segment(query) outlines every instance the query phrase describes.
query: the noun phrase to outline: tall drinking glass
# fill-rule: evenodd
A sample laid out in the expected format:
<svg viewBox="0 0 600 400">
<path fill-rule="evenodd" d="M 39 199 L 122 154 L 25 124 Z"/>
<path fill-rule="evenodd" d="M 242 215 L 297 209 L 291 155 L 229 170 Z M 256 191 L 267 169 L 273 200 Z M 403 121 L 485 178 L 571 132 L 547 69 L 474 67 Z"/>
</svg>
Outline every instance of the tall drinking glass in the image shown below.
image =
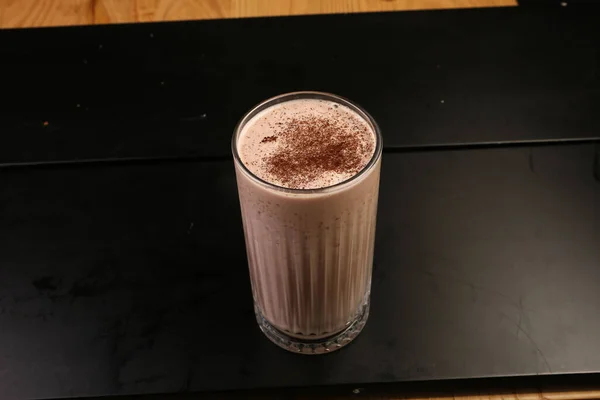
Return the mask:
<svg viewBox="0 0 600 400">
<path fill-rule="evenodd" d="M 362 330 L 368 318 L 382 147 L 382 139 L 378 126 L 368 113 L 352 102 L 335 95 L 317 92 L 296 92 L 278 96 L 262 102 L 247 113 L 238 124 L 233 135 L 232 146 L 256 317 L 260 328 L 269 339 L 286 350 L 306 354 L 321 354 L 336 350 L 351 342 Z M 314 164 L 322 164 L 319 174 L 310 172 L 305 176 L 293 176 L 303 171 L 297 164 L 311 159 L 313 148 L 303 148 L 298 152 L 304 161 L 294 161 L 294 146 L 304 146 L 294 132 L 315 147 L 315 154 L 322 154 L 311 134 L 332 148 Z M 349 128 L 343 139 L 331 144 L 324 130 Z M 357 169 L 339 170 L 347 165 L 357 166 L 355 154 L 347 154 L 349 148 L 365 158 L 364 164 Z M 354 134 L 360 135 L 360 145 L 347 147 Z M 286 124 L 296 124 L 292 130 Z"/>
</svg>

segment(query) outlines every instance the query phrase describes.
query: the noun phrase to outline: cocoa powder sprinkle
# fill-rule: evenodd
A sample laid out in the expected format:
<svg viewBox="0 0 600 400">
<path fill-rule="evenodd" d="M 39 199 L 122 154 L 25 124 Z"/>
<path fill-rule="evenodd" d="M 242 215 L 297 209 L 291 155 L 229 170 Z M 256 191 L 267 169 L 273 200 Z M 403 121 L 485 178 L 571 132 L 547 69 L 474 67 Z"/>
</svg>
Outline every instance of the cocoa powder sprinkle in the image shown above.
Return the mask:
<svg viewBox="0 0 600 400">
<path fill-rule="evenodd" d="M 273 142 L 277 140 L 277 136 L 273 136 L 268 136 L 264 138 L 259 142 L 261 143 L 266 143 Z"/>
<path fill-rule="evenodd" d="M 277 179 L 285 186 L 291 188 L 305 188 L 313 181 L 328 173 L 346 174 L 350 177 L 356 174 L 364 167 L 374 150 L 374 146 L 370 131 L 366 125 L 355 117 L 346 116 L 342 119 L 331 118 L 312 115 L 308 116 L 294 117 L 281 126 L 277 136 L 265 137 L 260 143 L 278 140 L 278 147 L 274 152 L 263 159 L 265 163 L 267 172 Z"/>
</svg>

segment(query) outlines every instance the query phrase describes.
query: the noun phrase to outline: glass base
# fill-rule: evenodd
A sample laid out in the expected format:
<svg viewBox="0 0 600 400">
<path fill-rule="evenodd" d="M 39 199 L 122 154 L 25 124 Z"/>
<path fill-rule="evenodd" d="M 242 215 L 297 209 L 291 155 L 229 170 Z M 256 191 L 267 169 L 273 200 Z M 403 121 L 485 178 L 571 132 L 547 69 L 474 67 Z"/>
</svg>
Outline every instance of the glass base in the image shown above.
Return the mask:
<svg viewBox="0 0 600 400">
<path fill-rule="evenodd" d="M 274 343 L 280 347 L 291 352 L 302 354 L 325 354 L 339 349 L 345 346 L 354 340 L 363 329 L 368 319 L 370 303 L 369 297 L 361 307 L 360 311 L 353 321 L 344 329 L 336 334 L 312 340 L 299 339 L 288 334 L 276 328 L 266 320 L 255 305 L 255 312 L 257 321 L 262 332 Z"/>
</svg>

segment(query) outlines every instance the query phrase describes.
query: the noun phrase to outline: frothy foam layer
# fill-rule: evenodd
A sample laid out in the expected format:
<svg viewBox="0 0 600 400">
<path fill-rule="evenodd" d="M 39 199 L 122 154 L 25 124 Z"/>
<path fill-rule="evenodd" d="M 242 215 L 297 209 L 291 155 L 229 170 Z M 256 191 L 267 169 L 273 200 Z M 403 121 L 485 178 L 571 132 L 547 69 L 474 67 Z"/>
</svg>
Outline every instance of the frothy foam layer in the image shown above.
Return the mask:
<svg viewBox="0 0 600 400">
<path fill-rule="evenodd" d="M 331 101 L 315 99 L 300 99 L 285 102 L 270 107 L 257 114 L 242 129 L 238 142 L 238 151 L 241 160 L 250 171 L 263 180 L 281 187 L 300 189 L 312 189 L 328 187 L 347 180 L 362 170 L 373 156 L 375 149 L 375 134 L 367 122 L 359 115 L 346 106 Z"/>
</svg>

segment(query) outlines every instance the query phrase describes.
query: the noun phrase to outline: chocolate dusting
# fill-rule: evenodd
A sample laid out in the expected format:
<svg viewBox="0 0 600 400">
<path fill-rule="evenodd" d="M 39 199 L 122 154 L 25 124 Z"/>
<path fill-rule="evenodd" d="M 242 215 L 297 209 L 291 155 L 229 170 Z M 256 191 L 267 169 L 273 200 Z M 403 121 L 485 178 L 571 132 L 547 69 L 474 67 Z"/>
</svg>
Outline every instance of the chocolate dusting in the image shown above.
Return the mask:
<svg viewBox="0 0 600 400">
<path fill-rule="evenodd" d="M 363 122 L 354 117 L 346 115 L 342 118 L 331 118 L 313 116 L 297 117 L 291 118 L 281 126 L 281 130 L 278 134 L 279 145 L 275 152 L 264 158 L 267 172 L 281 182 L 285 187 L 294 188 L 306 188 L 313 181 L 320 178 L 329 173 L 345 174 L 350 177 L 356 174 L 364 167 L 373 151 L 374 144 L 371 139 L 371 132 Z"/>
<path fill-rule="evenodd" d="M 266 143 L 273 142 L 277 140 L 277 136 L 268 136 L 264 138 L 259 142 L 262 143 Z"/>
</svg>

